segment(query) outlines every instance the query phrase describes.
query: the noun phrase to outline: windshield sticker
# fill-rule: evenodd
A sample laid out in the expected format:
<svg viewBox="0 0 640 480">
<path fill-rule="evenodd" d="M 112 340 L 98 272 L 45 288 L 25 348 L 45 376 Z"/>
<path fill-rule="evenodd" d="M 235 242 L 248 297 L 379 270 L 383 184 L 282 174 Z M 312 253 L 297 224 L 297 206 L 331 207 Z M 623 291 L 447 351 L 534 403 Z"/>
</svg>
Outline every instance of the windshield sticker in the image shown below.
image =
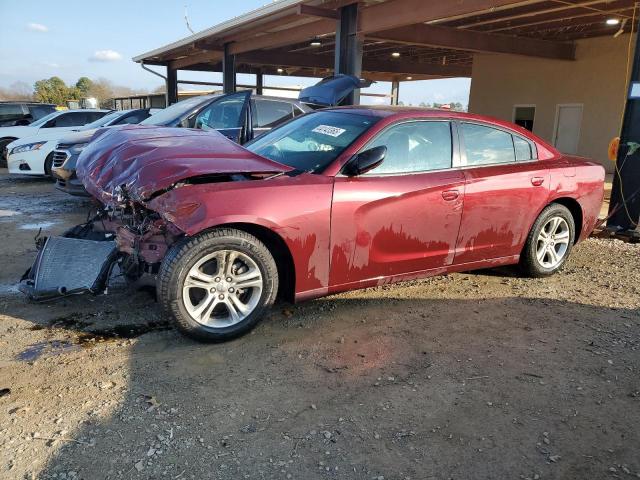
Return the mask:
<svg viewBox="0 0 640 480">
<path fill-rule="evenodd" d="M 340 128 L 331 126 L 323 125 L 319 125 L 311 131 L 333 137 L 338 137 L 347 130 Z"/>
</svg>

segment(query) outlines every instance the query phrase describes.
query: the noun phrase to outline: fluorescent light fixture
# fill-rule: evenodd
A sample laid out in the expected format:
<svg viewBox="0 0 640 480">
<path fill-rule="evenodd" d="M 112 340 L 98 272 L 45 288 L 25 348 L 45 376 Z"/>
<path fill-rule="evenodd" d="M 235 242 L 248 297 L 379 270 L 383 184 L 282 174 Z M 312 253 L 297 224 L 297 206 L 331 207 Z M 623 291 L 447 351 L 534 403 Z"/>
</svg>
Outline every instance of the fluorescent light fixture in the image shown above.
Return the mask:
<svg viewBox="0 0 640 480">
<path fill-rule="evenodd" d="M 392 57 L 397 58 L 401 56 L 402 55 L 398 52 L 393 52 L 391 55 Z"/>
<path fill-rule="evenodd" d="M 323 44 L 318 40 L 314 40 L 310 42 L 310 46 L 315 47 L 319 47 Z"/>
<path fill-rule="evenodd" d="M 277 68 L 277 72 L 279 73 L 283 73 L 285 71 L 281 68 Z"/>
<path fill-rule="evenodd" d="M 412 80 L 412 77 L 411 76 L 407 76 L 406 79 L 407 80 Z"/>
<path fill-rule="evenodd" d="M 614 26 L 620 24 L 620 20 L 617 18 L 610 18 L 606 20 L 606 24 L 609 25 Z"/>
</svg>

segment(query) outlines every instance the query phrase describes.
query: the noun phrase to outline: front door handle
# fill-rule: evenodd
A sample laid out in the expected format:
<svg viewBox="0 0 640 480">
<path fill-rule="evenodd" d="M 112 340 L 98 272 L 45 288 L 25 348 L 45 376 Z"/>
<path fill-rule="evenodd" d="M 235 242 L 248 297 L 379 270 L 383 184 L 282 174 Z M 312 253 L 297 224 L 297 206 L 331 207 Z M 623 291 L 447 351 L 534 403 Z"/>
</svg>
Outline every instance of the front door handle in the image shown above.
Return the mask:
<svg viewBox="0 0 640 480">
<path fill-rule="evenodd" d="M 451 201 L 455 200 L 459 197 L 459 193 L 458 190 L 446 190 L 442 192 L 442 198 L 446 201 Z"/>
<path fill-rule="evenodd" d="M 544 177 L 537 177 L 537 176 L 531 178 L 531 182 L 533 186 L 541 186 L 544 182 Z"/>
</svg>

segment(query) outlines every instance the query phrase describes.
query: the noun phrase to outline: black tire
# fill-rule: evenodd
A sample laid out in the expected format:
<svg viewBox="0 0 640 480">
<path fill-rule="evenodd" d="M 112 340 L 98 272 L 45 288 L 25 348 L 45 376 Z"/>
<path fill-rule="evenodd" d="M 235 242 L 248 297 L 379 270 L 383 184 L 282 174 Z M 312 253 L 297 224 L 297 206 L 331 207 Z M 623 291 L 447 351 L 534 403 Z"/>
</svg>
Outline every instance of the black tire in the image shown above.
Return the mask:
<svg viewBox="0 0 640 480">
<path fill-rule="evenodd" d="M 530 277 L 538 278 L 550 276 L 562 269 L 569 257 L 575 241 L 575 221 L 570 211 L 565 206 L 554 203 L 546 207 L 541 213 L 534 223 L 529 234 L 520 258 L 520 268 L 523 273 Z M 566 249 L 559 263 L 550 268 L 544 266 L 539 260 L 537 256 L 537 252 L 539 244 L 539 237 L 543 228 L 550 222 L 550 220 L 558 217 L 564 219 L 568 227 L 568 231 L 569 237 Z"/>
<path fill-rule="evenodd" d="M 4 152 L 5 148 L 7 145 L 15 140 L 14 138 L 3 138 L 1 139 L 0 140 L 0 168 L 7 168 L 8 166 L 7 159 Z"/>
<path fill-rule="evenodd" d="M 249 332 L 263 318 L 275 301 L 278 288 L 278 276 L 277 267 L 272 255 L 264 244 L 257 238 L 243 231 L 229 228 L 219 228 L 182 240 L 173 246 L 162 261 L 157 282 L 157 296 L 164 313 L 170 317 L 181 332 L 194 339 L 205 342 L 218 342 L 230 340 Z M 239 322 L 231 326 L 216 328 L 197 322 L 188 312 L 182 298 L 182 286 L 189 271 L 202 257 L 221 250 L 234 250 L 248 256 L 258 267 L 263 280 L 262 290 L 257 304 L 249 314 Z"/>
<path fill-rule="evenodd" d="M 44 164 L 44 169 L 45 175 L 53 178 L 52 174 L 53 158 L 54 152 L 51 152 L 46 158 Z"/>
</svg>

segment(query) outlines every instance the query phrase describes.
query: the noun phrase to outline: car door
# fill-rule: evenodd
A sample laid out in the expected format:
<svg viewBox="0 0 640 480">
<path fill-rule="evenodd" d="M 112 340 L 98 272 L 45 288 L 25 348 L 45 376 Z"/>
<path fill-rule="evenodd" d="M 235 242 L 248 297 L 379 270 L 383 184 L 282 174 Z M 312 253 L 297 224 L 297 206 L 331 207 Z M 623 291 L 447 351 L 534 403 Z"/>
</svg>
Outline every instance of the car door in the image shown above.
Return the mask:
<svg viewBox="0 0 640 480">
<path fill-rule="evenodd" d="M 190 126 L 204 130 L 216 130 L 237 143 L 242 143 L 245 139 L 245 127 L 248 108 L 248 103 L 251 96 L 251 91 L 241 91 L 217 98 L 198 112 L 193 118 Z"/>
<path fill-rule="evenodd" d="M 355 177 L 339 175 L 335 178 L 331 226 L 331 259 L 330 282 L 334 291 L 356 286 L 374 285 L 387 279 L 413 273 L 418 276 L 426 270 L 445 268 L 452 263 L 462 214 L 464 191 L 464 175 L 460 170 L 451 168 L 455 157 L 457 163 L 457 145 L 452 134 L 456 127 L 449 121 L 428 120 L 404 122 L 387 127 L 365 146 L 364 150 L 383 145 L 387 147 L 387 154 L 382 164 L 365 174 Z"/>
<path fill-rule="evenodd" d="M 549 194 L 549 171 L 543 164 L 538 162 L 535 144 L 527 139 L 511 131 L 478 122 L 460 122 L 459 127 L 462 165 L 466 179 L 464 212 L 458 242 L 455 263 L 461 264 L 518 255 L 536 217 L 547 201 Z"/>
</svg>

